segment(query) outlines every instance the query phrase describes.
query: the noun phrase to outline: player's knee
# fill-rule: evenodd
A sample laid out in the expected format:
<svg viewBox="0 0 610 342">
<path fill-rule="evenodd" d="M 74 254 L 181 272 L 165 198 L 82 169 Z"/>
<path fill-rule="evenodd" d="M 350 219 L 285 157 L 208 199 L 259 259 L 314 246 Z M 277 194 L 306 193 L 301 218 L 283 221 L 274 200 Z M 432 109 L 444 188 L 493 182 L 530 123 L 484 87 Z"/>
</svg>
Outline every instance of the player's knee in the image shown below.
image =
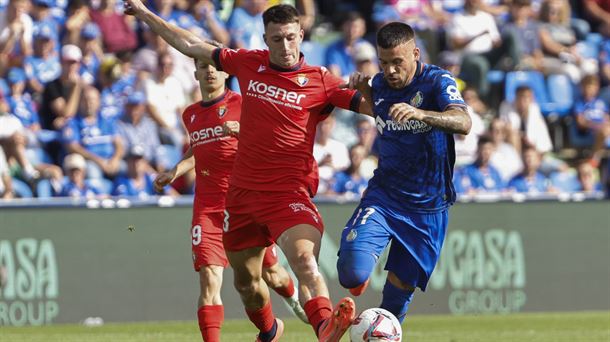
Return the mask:
<svg viewBox="0 0 610 342">
<path fill-rule="evenodd" d="M 340 284 L 345 288 L 352 289 L 350 288 L 355 288 L 363 284 L 368 280 L 376 262 L 374 255 L 365 252 L 345 251 L 341 251 L 337 264 L 338 276 Z"/>
<path fill-rule="evenodd" d="M 259 286 L 258 282 L 252 280 L 248 281 L 243 280 L 239 281 L 236 277 L 234 281 L 234 286 L 235 288 L 240 294 L 244 295 L 248 295 L 252 294 L 257 293 Z"/>
<path fill-rule="evenodd" d="M 317 262 L 315 256 L 311 253 L 302 253 L 293 259 L 291 263 L 291 267 L 300 282 L 309 280 L 319 276 L 319 272 Z"/>
</svg>

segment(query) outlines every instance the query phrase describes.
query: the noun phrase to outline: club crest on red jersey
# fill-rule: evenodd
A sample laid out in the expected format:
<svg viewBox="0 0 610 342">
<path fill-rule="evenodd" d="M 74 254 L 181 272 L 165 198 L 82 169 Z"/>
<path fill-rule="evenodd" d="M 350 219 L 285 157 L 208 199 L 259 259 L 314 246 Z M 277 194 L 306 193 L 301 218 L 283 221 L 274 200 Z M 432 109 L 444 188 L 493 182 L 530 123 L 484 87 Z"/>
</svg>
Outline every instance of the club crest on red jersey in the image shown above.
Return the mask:
<svg viewBox="0 0 610 342">
<path fill-rule="evenodd" d="M 218 108 L 218 117 L 221 118 L 226 114 L 227 110 L 226 105 L 223 105 Z"/>
<path fill-rule="evenodd" d="M 309 79 L 307 78 L 305 74 L 298 74 L 296 80 L 297 84 L 301 86 L 301 87 L 304 86 L 308 83 Z"/>
</svg>

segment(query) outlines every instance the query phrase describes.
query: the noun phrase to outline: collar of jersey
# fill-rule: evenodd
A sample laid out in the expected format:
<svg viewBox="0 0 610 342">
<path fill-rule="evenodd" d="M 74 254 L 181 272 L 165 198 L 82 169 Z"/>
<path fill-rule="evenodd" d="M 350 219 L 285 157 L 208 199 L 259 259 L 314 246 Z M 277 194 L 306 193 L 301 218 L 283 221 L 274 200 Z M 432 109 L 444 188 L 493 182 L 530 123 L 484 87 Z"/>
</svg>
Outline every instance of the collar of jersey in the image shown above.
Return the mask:
<svg viewBox="0 0 610 342">
<path fill-rule="evenodd" d="M 227 90 L 221 94 L 221 95 L 216 98 L 206 102 L 205 101 L 201 101 L 201 106 L 204 107 L 210 107 L 216 104 L 224 99 L 227 93 Z"/>
<path fill-rule="evenodd" d="M 274 64 L 269 61 L 269 67 L 274 70 L 281 72 L 290 72 L 299 70 L 303 65 L 304 61 L 304 57 L 303 53 L 300 53 L 300 55 L 299 62 L 297 63 L 293 66 L 289 68 L 284 68 L 280 66 Z"/>
</svg>

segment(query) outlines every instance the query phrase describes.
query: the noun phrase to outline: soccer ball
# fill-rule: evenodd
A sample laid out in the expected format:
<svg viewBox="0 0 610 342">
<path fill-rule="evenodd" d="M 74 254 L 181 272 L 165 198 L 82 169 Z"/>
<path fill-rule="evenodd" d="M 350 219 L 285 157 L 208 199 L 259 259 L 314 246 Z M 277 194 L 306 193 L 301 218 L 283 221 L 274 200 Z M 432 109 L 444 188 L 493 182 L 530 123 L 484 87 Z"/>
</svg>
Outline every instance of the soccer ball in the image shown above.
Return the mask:
<svg viewBox="0 0 610 342">
<path fill-rule="evenodd" d="M 400 323 L 396 317 L 393 314 L 386 310 L 381 308 L 371 308 L 362 312 L 353 322 L 350 331 L 350 338 L 351 342 L 388 341 L 402 341 L 402 331 Z"/>
</svg>

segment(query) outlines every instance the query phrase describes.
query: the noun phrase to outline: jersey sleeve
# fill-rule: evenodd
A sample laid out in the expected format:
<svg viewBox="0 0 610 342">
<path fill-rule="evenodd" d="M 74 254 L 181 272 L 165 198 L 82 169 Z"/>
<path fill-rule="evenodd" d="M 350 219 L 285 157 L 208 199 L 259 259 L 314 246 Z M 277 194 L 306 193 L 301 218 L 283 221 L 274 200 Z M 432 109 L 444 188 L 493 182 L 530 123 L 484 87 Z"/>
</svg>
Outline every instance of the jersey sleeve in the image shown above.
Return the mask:
<svg viewBox="0 0 610 342">
<path fill-rule="evenodd" d="M 349 89 L 339 87 L 347 82 L 342 80 L 342 79 L 331 74 L 326 68 L 322 68 L 322 78 L 326 95 L 328 99 L 329 105 L 328 109 L 324 114 L 330 113 L 334 106 L 353 111 L 358 112 L 362 96 L 358 91 Z"/>
<path fill-rule="evenodd" d="M 445 111 L 448 106 L 453 105 L 467 107 L 463 99 L 461 94 L 458 89 L 455 79 L 450 73 L 446 72 L 440 72 L 436 77 L 435 87 L 434 92 L 437 104 L 441 111 Z"/>
<path fill-rule="evenodd" d="M 213 53 L 212 57 L 218 70 L 224 71 L 232 75 L 236 75 L 239 67 L 242 66 L 245 61 L 245 59 L 249 52 L 249 50 L 245 49 L 239 49 L 237 50 L 225 48 L 217 48 Z"/>
<path fill-rule="evenodd" d="M 80 133 L 77 126 L 75 119 L 71 119 L 62 130 L 62 140 L 64 144 L 69 144 L 75 142 L 79 142 L 80 140 Z"/>
</svg>

